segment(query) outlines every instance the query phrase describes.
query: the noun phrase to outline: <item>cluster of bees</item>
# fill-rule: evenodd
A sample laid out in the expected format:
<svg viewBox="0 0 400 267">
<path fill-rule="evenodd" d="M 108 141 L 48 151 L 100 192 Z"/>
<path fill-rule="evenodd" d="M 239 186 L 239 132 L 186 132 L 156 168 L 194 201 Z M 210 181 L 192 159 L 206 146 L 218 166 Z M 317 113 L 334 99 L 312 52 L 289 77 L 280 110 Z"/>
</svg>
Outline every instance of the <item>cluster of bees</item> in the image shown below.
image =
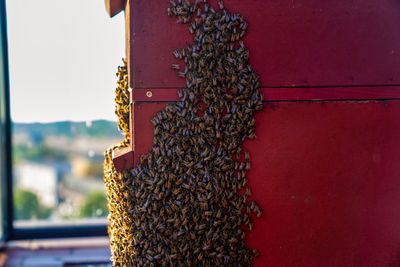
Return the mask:
<svg viewBox="0 0 400 267">
<path fill-rule="evenodd" d="M 117 83 L 117 87 L 115 91 L 116 93 L 115 101 L 116 105 L 115 113 L 118 118 L 118 128 L 123 134 L 125 138 L 125 143 L 130 141 L 129 132 L 129 116 L 130 108 L 129 110 L 130 102 L 130 95 L 128 83 L 127 63 L 125 59 L 122 59 L 124 65 L 118 67 L 118 71 L 116 74 L 118 78 Z"/>
<path fill-rule="evenodd" d="M 115 99 L 116 105 L 115 113 L 118 118 L 118 129 L 123 132 L 124 140 L 117 146 L 111 147 L 105 152 L 104 173 L 104 179 L 107 195 L 109 214 L 108 222 L 109 221 L 108 233 L 110 238 L 110 245 L 113 256 L 111 258 L 116 259 L 121 258 L 122 252 L 132 253 L 132 249 L 131 244 L 132 240 L 132 228 L 129 227 L 130 223 L 129 217 L 127 213 L 128 206 L 126 201 L 122 201 L 124 197 L 120 194 L 126 189 L 126 185 L 121 183 L 125 175 L 130 175 L 126 172 L 117 172 L 113 164 L 112 157 L 113 150 L 117 148 L 127 147 L 130 141 L 129 130 L 129 105 L 130 100 L 128 82 L 127 61 L 123 59 L 123 66 L 119 66 L 116 74 L 118 78 L 117 82 L 116 95 Z M 117 266 L 135 266 L 133 262 L 128 263 L 125 259 L 121 264 L 113 263 Z"/>
<path fill-rule="evenodd" d="M 259 90 L 259 77 L 248 63 L 249 53 L 242 41 L 248 22 L 239 14 L 229 12 L 219 0 L 216 10 L 205 0 L 192 3 L 187 0 L 172 0 L 167 12 L 169 16 L 178 16 L 178 23 L 187 24 L 190 32 L 194 35 L 193 43 L 184 48 L 173 51 L 173 55 L 183 61 L 182 66 L 174 63 L 171 68 L 177 71 L 177 75 L 186 79 L 186 87 L 179 91 L 180 102 L 169 104 L 152 119 L 154 126 L 154 137 L 152 150 L 142 157 L 137 167 L 127 171 L 117 172 L 112 164 L 111 149 L 106 152 L 105 177 L 109 209 L 109 232 L 111 243 L 113 266 L 250 266 L 258 252 L 245 246 L 246 232 L 253 229 L 252 218 L 261 216 L 262 212 L 257 202 L 248 200 L 252 192 L 247 185 L 247 171 L 251 168 L 249 152 L 242 149 L 243 140 L 255 138 L 255 125 L 254 112 L 263 109 L 262 94 Z M 125 104 L 117 104 L 117 114 L 126 114 L 120 110 Z"/>
</svg>

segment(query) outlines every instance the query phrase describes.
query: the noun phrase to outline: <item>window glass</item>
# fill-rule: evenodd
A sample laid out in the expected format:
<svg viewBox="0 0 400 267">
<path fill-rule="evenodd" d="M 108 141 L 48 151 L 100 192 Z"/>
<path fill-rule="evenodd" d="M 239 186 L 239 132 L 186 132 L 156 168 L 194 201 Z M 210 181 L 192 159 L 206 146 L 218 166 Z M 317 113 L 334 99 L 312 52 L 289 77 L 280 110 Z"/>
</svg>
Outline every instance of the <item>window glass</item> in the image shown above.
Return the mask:
<svg viewBox="0 0 400 267">
<path fill-rule="evenodd" d="M 9 46 L 11 118 L 13 122 L 12 137 L 13 163 L 14 223 L 16 227 L 32 226 L 49 223 L 57 223 L 64 224 L 66 220 L 72 220 L 82 223 L 97 221 L 104 222 L 107 214 L 105 191 L 103 183 L 103 153 L 109 147 L 119 143 L 122 139 L 117 127 L 114 105 L 117 66 L 122 64 L 121 59 L 124 55 L 124 19 L 122 13 L 110 20 L 104 8 L 104 1 L 92 0 L 7 0 Z"/>
</svg>

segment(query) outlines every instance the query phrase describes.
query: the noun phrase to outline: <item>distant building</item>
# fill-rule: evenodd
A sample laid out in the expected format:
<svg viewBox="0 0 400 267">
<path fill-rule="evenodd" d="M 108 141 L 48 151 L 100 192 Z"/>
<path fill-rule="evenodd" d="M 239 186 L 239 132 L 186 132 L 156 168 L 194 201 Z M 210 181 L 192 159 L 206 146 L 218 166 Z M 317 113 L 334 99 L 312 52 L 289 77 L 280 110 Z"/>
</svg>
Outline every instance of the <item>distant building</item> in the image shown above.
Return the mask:
<svg viewBox="0 0 400 267">
<path fill-rule="evenodd" d="M 60 173 L 59 169 L 57 165 L 54 166 L 31 162 L 20 162 L 16 167 L 16 177 L 17 187 L 27 190 L 31 191 L 37 195 L 41 203 L 49 207 L 54 207 L 59 203 L 58 185 L 60 178 Z"/>
</svg>

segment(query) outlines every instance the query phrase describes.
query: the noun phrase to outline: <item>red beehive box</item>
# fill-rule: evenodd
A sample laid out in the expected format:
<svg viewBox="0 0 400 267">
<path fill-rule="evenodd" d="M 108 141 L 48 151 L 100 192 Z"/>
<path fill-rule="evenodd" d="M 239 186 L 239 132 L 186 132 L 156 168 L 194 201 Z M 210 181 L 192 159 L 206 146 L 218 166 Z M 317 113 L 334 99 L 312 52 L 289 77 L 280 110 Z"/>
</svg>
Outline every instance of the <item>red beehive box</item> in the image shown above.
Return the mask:
<svg viewBox="0 0 400 267">
<path fill-rule="evenodd" d="M 250 65 L 261 77 L 261 89 L 264 93 L 264 110 L 256 114 L 256 139 L 245 142 L 244 146 L 252 154 L 252 168 L 247 175 L 253 196 L 263 209 L 263 217 L 255 219 L 254 230 L 248 233 L 248 246 L 260 250 L 260 257 L 255 259 L 254 266 L 398 266 L 400 262 L 400 33 L 400 2 L 391 0 L 318 1 L 292 0 L 271 1 L 259 0 L 226 0 L 224 4 L 231 11 L 241 13 L 250 23 L 244 41 L 250 52 Z M 184 87 L 185 82 L 170 69 L 171 63 L 177 63 L 171 52 L 193 40 L 186 27 L 165 15 L 170 1 L 148 0 L 130 0 L 126 1 L 111 1 L 110 14 L 114 14 L 124 8 L 126 13 L 128 69 L 133 101 L 131 127 L 133 139 L 129 152 L 113 159 L 119 169 L 132 167 L 151 148 L 153 136 L 153 126 L 150 119 L 169 102 L 178 100 L 177 89 Z"/>
</svg>

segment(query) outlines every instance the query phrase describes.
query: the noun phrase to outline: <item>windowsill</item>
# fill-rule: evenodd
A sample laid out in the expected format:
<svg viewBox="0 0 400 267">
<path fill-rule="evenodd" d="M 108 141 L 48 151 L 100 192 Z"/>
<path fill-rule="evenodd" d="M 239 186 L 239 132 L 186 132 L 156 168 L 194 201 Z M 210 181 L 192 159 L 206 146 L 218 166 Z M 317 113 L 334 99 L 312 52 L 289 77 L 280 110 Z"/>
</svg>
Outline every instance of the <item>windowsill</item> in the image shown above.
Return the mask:
<svg viewBox="0 0 400 267">
<path fill-rule="evenodd" d="M 110 245 L 108 236 L 101 237 L 96 237 L 74 238 L 64 238 L 44 239 L 22 240 L 8 241 L 6 245 L 7 249 L 29 249 L 33 250 L 38 249 L 66 248 L 70 248 L 93 247 L 108 247 Z"/>
<path fill-rule="evenodd" d="M 44 239 L 61 238 L 91 237 L 107 236 L 107 224 L 108 222 L 106 218 L 88 218 L 86 219 L 62 220 L 36 220 L 14 221 L 14 228 L 10 236 L 10 240 Z"/>
<path fill-rule="evenodd" d="M 50 266 L 59 267 L 68 266 L 68 264 L 108 264 L 110 258 L 109 237 L 89 237 L 87 238 L 69 238 L 47 239 L 35 240 L 13 241 L 7 242 L 7 247 L 4 254 L 0 254 L 0 263 L 5 262 L 4 266 L 32 266 Z"/>
<path fill-rule="evenodd" d="M 82 219 L 78 219 L 58 220 L 18 220 L 14 221 L 14 227 L 17 228 L 40 228 L 57 227 L 80 226 L 84 225 L 87 226 L 97 226 L 106 225 L 108 222 L 107 218 L 86 218 Z"/>
</svg>

